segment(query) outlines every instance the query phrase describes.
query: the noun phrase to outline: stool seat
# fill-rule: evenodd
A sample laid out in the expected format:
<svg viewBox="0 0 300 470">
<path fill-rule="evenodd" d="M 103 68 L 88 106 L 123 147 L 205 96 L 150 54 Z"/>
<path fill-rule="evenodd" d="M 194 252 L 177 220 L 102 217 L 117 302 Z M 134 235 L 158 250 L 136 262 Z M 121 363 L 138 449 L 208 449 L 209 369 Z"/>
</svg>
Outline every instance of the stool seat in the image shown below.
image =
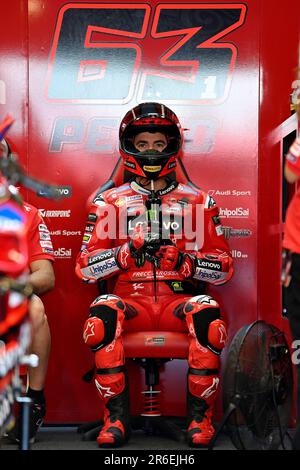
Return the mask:
<svg viewBox="0 0 300 470">
<path fill-rule="evenodd" d="M 188 337 L 187 333 L 163 331 L 144 331 L 140 332 L 125 332 L 123 338 L 124 344 L 125 356 L 129 358 L 154 358 L 187 359 L 189 347 Z"/>
</svg>

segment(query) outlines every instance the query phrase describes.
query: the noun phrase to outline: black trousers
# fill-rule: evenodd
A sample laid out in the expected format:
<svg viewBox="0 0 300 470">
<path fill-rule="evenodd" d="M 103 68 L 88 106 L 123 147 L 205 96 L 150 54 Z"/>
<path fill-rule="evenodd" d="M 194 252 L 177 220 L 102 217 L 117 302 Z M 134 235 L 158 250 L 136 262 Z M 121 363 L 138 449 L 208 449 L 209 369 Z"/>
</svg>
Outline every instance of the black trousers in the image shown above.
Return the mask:
<svg viewBox="0 0 300 470">
<path fill-rule="evenodd" d="M 300 340 L 300 254 L 292 253 L 292 259 L 291 274 L 292 278 L 290 284 L 286 289 L 286 299 L 287 315 L 289 322 L 292 336 L 293 340 Z M 297 383 L 297 428 L 295 437 L 294 442 L 294 447 L 300 450 L 300 360 L 299 363 L 295 365 L 296 369 Z M 300 357 L 299 353 L 297 356 Z"/>
</svg>

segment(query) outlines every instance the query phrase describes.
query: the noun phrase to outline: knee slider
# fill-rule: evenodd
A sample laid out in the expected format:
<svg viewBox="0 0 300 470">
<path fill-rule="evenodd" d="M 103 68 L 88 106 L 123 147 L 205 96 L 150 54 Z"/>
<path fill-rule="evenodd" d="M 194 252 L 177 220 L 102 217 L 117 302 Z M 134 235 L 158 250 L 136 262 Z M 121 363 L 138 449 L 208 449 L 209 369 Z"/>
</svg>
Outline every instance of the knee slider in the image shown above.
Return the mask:
<svg viewBox="0 0 300 470">
<path fill-rule="evenodd" d="M 199 343 L 204 347 L 209 349 L 216 354 L 219 354 L 224 346 L 227 335 L 223 338 L 226 331 L 225 323 L 220 318 L 220 311 L 218 303 L 211 297 L 206 295 L 200 295 L 192 298 L 187 302 L 184 308 L 184 313 L 192 319 L 195 335 Z M 222 341 L 224 339 L 224 344 L 222 347 Z M 223 335 L 219 331 L 220 327 Z M 219 340 L 217 340 L 218 334 L 219 336 Z"/>
<path fill-rule="evenodd" d="M 210 345 L 212 345 L 215 350 L 221 352 L 221 351 L 225 346 L 227 338 L 227 329 L 226 325 L 224 321 L 220 319 L 216 319 L 210 323 L 208 331 L 208 341 Z"/>
<path fill-rule="evenodd" d="M 94 350 L 98 350 L 93 348 L 97 347 L 100 344 L 101 345 L 105 335 L 105 331 L 103 322 L 100 318 L 96 317 L 89 317 L 85 322 L 83 332 L 83 338 L 85 343 Z"/>
<path fill-rule="evenodd" d="M 112 295 L 103 295 L 96 298 L 90 306 L 90 314 L 84 325 L 84 332 L 83 337 L 86 344 L 91 347 L 92 351 L 96 352 L 109 344 L 114 340 L 116 332 L 118 318 L 124 316 L 125 306 L 124 302 L 119 297 Z"/>
</svg>

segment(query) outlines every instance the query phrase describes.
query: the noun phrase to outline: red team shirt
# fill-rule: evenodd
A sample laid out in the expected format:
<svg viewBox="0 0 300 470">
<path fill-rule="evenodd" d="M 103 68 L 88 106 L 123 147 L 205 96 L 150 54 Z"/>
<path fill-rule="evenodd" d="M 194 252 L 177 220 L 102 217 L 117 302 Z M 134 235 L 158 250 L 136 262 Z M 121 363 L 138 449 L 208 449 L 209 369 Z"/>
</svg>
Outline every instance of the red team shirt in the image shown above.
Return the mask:
<svg viewBox="0 0 300 470">
<path fill-rule="evenodd" d="M 54 262 L 54 255 L 53 248 L 51 240 L 50 233 L 43 219 L 36 208 L 28 203 L 24 203 L 24 207 L 27 217 L 28 230 L 27 235 L 28 246 L 29 256 L 29 265 L 34 261 L 47 259 Z"/>
<path fill-rule="evenodd" d="M 285 231 L 284 237 L 283 246 L 293 252 L 300 254 L 300 189 L 298 189 L 294 195 L 289 205 L 286 216 Z M 286 157 L 286 163 L 290 170 L 296 174 L 300 176 L 300 137 L 298 137 L 290 148 L 289 152 Z"/>
</svg>

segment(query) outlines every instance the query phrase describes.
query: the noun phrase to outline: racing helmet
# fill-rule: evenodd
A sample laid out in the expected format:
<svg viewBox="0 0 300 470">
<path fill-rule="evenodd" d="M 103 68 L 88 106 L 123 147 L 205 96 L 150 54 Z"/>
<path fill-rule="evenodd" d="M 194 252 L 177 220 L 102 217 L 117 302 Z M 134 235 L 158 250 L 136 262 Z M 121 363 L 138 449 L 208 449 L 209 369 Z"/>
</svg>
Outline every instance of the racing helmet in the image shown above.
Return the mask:
<svg viewBox="0 0 300 470">
<path fill-rule="evenodd" d="M 26 236 L 27 232 L 26 216 L 12 192 L 12 187 L 4 176 L 0 172 L 0 276 L 9 276 L 16 277 L 23 273 L 26 269 L 28 264 L 28 257 L 27 240 Z M 10 158 L 11 151 L 8 143 L 4 138 L 0 142 L 0 158 Z"/>
<path fill-rule="evenodd" d="M 27 269 L 28 263 L 28 258 L 27 237 L 26 239 L 27 230 L 26 217 L 19 205 L 13 201 L 4 199 L 5 200 L 1 201 L 4 190 L 3 184 L 0 183 L 0 276 L 9 276 L 16 277 L 23 273 Z"/>
<path fill-rule="evenodd" d="M 120 153 L 125 167 L 130 173 L 150 179 L 155 180 L 172 172 L 177 166 L 176 159 L 181 153 L 183 142 L 183 132 L 179 121 L 176 115 L 173 111 L 163 104 L 152 102 L 146 102 L 140 104 L 127 112 L 122 120 L 119 131 Z M 167 143 L 166 147 L 161 151 L 151 148 L 144 151 L 137 149 L 134 144 L 135 137 L 139 134 L 144 133 L 161 133 L 166 137 Z"/>
</svg>

